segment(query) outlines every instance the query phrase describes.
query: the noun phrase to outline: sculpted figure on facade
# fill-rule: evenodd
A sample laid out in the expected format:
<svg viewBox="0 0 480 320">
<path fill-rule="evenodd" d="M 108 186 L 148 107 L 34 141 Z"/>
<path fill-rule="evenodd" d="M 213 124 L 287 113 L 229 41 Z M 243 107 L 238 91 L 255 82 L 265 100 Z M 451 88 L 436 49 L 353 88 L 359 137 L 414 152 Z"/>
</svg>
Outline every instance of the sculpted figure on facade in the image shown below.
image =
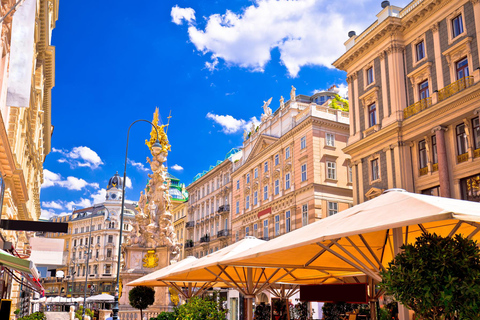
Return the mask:
<svg viewBox="0 0 480 320">
<path fill-rule="evenodd" d="M 150 179 L 145 190 L 145 194 L 141 193 L 137 208 L 138 212 L 131 239 L 128 240 L 126 244 L 145 246 L 149 248 L 153 248 L 161 246 L 167 246 L 170 253 L 170 263 L 176 262 L 180 251 L 173 225 L 173 217 L 171 213 L 172 204 L 169 196 L 170 181 L 168 177 L 167 169 L 165 164 L 170 146 L 166 133 L 164 131 L 165 125 L 159 126 L 158 123 L 158 107 L 154 114 L 153 123 L 158 130 L 159 140 L 162 147 L 160 150 L 151 147 L 157 138 L 156 130 L 152 128 L 151 139 L 146 141 L 152 153 L 152 158 L 147 158 L 147 162 L 151 165 L 152 173 L 148 175 Z"/>
<path fill-rule="evenodd" d="M 280 101 L 280 108 L 281 110 L 285 107 L 284 100 L 283 96 L 281 96 Z"/>
<path fill-rule="evenodd" d="M 290 94 L 290 101 L 296 101 L 296 89 L 292 84 L 292 88 Z"/>
<path fill-rule="evenodd" d="M 268 120 L 272 115 L 272 111 L 270 107 L 269 109 L 269 106 L 272 100 L 272 96 L 268 101 L 264 101 L 264 103 L 263 108 L 264 112 L 261 117 L 261 120 L 262 122 Z"/>
</svg>

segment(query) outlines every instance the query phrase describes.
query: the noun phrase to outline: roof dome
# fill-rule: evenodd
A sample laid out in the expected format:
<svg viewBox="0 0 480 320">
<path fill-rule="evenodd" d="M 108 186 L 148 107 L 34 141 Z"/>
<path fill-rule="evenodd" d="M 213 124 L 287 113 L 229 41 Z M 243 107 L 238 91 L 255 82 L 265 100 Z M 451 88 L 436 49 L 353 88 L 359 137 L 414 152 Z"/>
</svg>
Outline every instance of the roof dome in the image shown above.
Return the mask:
<svg viewBox="0 0 480 320">
<path fill-rule="evenodd" d="M 120 189 L 123 187 L 123 179 L 119 176 L 118 172 L 118 170 L 114 176 L 110 178 L 107 188 L 107 190 L 109 190 L 113 188 Z"/>
</svg>

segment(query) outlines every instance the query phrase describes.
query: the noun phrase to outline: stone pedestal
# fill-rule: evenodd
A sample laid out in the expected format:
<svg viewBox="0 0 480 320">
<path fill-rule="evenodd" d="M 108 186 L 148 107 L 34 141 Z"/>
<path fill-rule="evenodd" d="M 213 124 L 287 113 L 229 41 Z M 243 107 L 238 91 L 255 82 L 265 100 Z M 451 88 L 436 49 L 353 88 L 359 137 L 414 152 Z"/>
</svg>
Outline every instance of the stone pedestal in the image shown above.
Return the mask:
<svg viewBox="0 0 480 320">
<path fill-rule="evenodd" d="M 169 252 L 167 247 L 147 248 L 139 246 L 127 246 L 125 249 L 125 270 L 121 271 L 120 276 L 122 283 L 122 294 L 119 300 L 120 310 L 128 310 L 132 308 L 129 303 L 128 294 L 133 287 L 129 286 L 126 286 L 126 284 L 143 276 L 165 267 L 169 264 Z M 164 287 L 155 287 L 155 303 L 147 310 L 151 311 L 164 310 L 171 304 L 168 292 L 168 288 Z M 145 265 L 149 265 L 143 261 L 148 254 L 149 256 L 149 251 L 155 251 L 154 255 L 158 258 L 157 266 L 150 268 Z"/>
</svg>

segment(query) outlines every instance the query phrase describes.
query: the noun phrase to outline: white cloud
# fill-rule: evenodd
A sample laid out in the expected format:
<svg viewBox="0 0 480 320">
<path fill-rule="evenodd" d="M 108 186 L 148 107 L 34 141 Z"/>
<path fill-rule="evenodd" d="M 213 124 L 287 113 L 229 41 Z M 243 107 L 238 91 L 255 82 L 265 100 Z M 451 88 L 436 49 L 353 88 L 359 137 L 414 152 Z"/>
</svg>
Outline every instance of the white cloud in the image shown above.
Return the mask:
<svg viewBox="0 0 480 320">
<path fill-rule="evenodd" d="M 181 8 L 176 5 L 176 6 L 172 8 L 171 13 L 172 20 L 175 24 L 180 25 L 183 23 L 183 19 L 184 20 L 188 22 L 191 22 L 195 20 L 195 13 L 194 9 L 190 8 Z"/>
<path fill-rule="evenodd" d="M 231 65 L 236 65 L 256 71 L 263 71 L 265 66 L 271 59 L 271 51 L 276 48 L 279 50 L 281 63 L 286 67 L 290 76 L 296 77 L 301 67 L 309 65 L 323 66 L 331 68 L 331 63 L 346 51 L 343 44 L 347 39 L 347 33 L 351 30 L 356 30 L 358 34 L 376 19 L 375 14 L 381 10 L 380 2 L 371 0 L 358 1 L 354 0 L 335 1 L 319 0 L 301 0 L 297 1 L 283 0 L 254 0 L 253 4 L 236 13 L 229 10 L 222 14 L 213 14 L 206 18 L 205 28 L 196 26 L 193 9 L 176 7 L 172 8 L 172 21 L 180 25 L 185 19 L 189 24 L 188 32 L 190 41 L 195 45 L 196 49 L 204 54 L 211 54 L 212 62 L 207 63 L 207 68 L 215 67 L 219 58 Z M 407 4 L 407 0 L 398 0 L 396 5 Z"/>
<path fill-rule="evenodd" d="M 70 151 L 62 149 L 52 148 L 52 151 L 62 154 L 66 158 L 61 158 L 57 161 L 60 163 L 68 163 L 71 168 L 82 167 L 88 167 L 92 169 L 95 169 L 102 165 L 103 163 L 101 159 L 96 152 L 89 148 L 85 146 L 78 146 L 80 147 L 75 147 Z"/>
<path fill-rule="evenodd" d="M 100 189 L 95 193 L 91 195 L 92 201 L 94 204 L 101 203 L 105 202 L 106 193 L 106 189 Z"/>
<path fill-rule="evenodd" d="M 126 180 L 125 187 L 129 189 L 132 189 L 132 182 L 131 180 L 127 175 Z"/>
<path fill-rule="evenodd" d="M 77 209 L 91 207 L 92 205 L 92 204 L 91 200 L 83 198 L 80 198 L 80 200 L 76 202 L 72 201 L 67 202 L 66 204 L 66 208 L 70 211 Z"/>
<path fill-rule="evenodd" d="M 44 169 L 43 173 L 44 175 L 44 181 L 41 188 L 45 188 L 55 186 L 59 186 L 65 188 L 69 190 L 81 190 L 87 186 L 92 187 L 96 189 L 100 188 L 98 183 L 89 183 L 83 179 L 70 176 L 66 178 L 68 179 L 63 179 L 60 175 L 50 171 L 48 169 Z"/>
<path fill-rule="evenodd" d="M 55 215 L 55 211 L 51 210 L 49 210 L 41 209 L 41 214 L 40 219 L 44 220 L 48 220 Z"/>
<path fill-rule="evenodd" d="M 341 84 L 336 85 L 337 89 L 336 90 L 339 96 L 340 96 L 343 98 L 349 99 L 348 98 L 348 86 L 343 83 Z M 324 91 L 327 91 L 327 89 L 322 89 L 318 90 L 314 90 L 313 94 Z"/>
<path fill-rule="evenodd" d="M 49 201 L 51 202 L 42 202 L 41 206 L 44 208 L 59 209 L 59 210 L 63 209 L 63 206 L 61 202 Z"/>
<path fill-rule="evenodd" d="M 209 112 L 206 116 L 209 119 L 211 119 L 222 127 L 222 131 L 227 134 L 233 134 L 242 130 L 249 130 L 252 123 L 256 126 L 261 123 L 256 117 L 252 117 L 249 121 L 242 119 L 237 119 L 230 115 L 217 115 Z"/>
<path fill-rule="evenodd" d="M 147 172 L 147 171 L 151 171 L 149 169 L 144 166 L 144 164 L 139 162 L 135 162 L 134 160 L 128 159 L 127 158 L 127 163 L 131 165 L 139 170 Z"/>
<path fill-rule="evenodd" d="M 170 167 L 172 170 L 179 171 L 183 171 L 184 169 L 183 167 L 177 164 L 174 165 Z"/>
</svg>

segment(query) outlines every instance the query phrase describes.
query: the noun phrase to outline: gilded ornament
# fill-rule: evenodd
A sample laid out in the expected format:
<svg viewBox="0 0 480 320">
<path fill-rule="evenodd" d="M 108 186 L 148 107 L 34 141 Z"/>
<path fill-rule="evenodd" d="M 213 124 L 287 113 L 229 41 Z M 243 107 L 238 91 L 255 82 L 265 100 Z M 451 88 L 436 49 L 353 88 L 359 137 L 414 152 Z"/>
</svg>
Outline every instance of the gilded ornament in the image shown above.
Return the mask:
<svg viewBox="0 0 480 320">
<path fill-rule="evenodd" d="M 143 266 L 147 268 L 153 268 L 158 266 L 158 258 L 156 255 L 154 250 L 148 250 L 146 255 L 145 256 L 142 261 L 144 262 Z"/>
</svg>

